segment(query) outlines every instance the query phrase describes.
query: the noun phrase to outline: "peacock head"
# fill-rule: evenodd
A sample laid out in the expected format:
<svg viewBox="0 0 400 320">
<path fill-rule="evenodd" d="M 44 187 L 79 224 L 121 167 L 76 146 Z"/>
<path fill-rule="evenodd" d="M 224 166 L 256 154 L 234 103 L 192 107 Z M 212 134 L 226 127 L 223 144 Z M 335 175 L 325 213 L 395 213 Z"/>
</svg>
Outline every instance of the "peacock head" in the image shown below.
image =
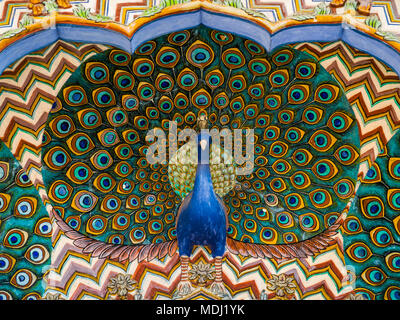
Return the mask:
<svg viewBox="0 0 400 320">
<path fill-rule="evenodd" d="M 199 130 L 206 129 L 208 128 L 208 118 L 206 114 L 202 113 L 201 113 L 198 118 L 197 121 L 197 126 Z"/>
</svg>

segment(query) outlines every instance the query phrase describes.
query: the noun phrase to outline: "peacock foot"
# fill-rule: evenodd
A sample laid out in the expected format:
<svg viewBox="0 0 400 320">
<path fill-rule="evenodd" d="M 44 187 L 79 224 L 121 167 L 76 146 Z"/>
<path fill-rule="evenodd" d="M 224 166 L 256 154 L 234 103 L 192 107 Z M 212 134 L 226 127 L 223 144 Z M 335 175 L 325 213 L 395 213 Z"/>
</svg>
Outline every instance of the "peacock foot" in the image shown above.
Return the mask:
<svg viewBox="0 0 400 320">
<path fill-rule="evenodd" d="M 191 293 L 193 290 L 194 289 L 190 281 L 180 281 L 180 282 L 177 287 L 177 293 L 181 296 L 185 296 Z"/>
<path fill-rule="evenodd" d="M 218 296 L 225 296 L 227 293 L 227 291 L 225 287 L 223 282 L 221 281 L 214 281 L 211 285 L 210 290 L 212 293 Z"/>
</svg>

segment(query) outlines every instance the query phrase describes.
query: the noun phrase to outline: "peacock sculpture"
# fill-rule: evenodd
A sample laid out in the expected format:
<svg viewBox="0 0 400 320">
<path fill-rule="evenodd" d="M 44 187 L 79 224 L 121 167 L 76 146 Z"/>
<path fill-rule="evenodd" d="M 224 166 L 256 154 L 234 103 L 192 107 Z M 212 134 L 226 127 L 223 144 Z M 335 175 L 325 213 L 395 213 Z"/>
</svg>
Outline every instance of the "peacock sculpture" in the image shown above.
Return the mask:
<svg viewBox="0 0 400 320">
<path fill-rule="evenodd" d="M 221 268 L 222 257 L 226 249 L 245 256 L 278 258 L 304 257 L 323 250 L 330 242 L 338 227 L 336 220 L 353 196 L 358 169 L 358 134 L 350 108 L 340 87 L 326 71 L 309 55 L 284 47 L 269 54 L 257 43 L 223 32 L 199 27 L 170 34 L 144 43 L 131 55 L 120 50 L 110 50 L 97 55 L 83 64 L 66 83 L 53 106 L 44 137 L 43 158 L 45 169 L 44 177 L 47 190 L 60 224 L 74 235 L 74 244 L 94 256 L 119 260 L 150 259 L 172 255 L 179 248 L 182 266 L 182 282 L 179 290 L 190 291 L 187 274 L 190 253 L 194 245 L 208 245 L 215 259 L 217 273 L 213 291 L 223 291 Z M 232 161 L 218 162 L 213 160 L 224 154 L 224 148 L 212 147 L 210 134 L 200 131 L 196 144 L 170 140 L 167 148 L 177 148 L 175 158 L 162 162 L 149 163 L 148 151 L 155 139 L 146 139 L 149 130 L 169 131 L 171 123 L 176 123 L 178 133 L 184 129 L 239 129 L 246 133 L 253 128 L 254 166 L 252 172 L 244 175 L 237 174 L 248 162 L 236 164 Z M 234 137 L 234 145 L 247 143 L 246 137 Z M 193 159 L 198 161 L 183 164 L 178 160 Z"/>
<path fill-rule="evenodd" d="M 358 173 L 359 137 L 353 114 L 340 86 L 310 55 L 287 47 L 282 47 L 270 53 L 257 43 L 229 33 L 210 29 L 202 26 L 169 34 L 141 44 L 132 55 L 118 49 L 110 49 L 84 62 L 65 84 L 51 110 L 44 136 L 43 157 L 45 186 L 59 224 L 74 240 L 74 244 L 93 256 L 123 261 L 160 259 L 179 250 L 182 273 L 179 290 L 189 293 L 188 272 L 189 256 L 194 245 L 206 245 L 215 259 L 216 276 L 212 291 L 223 292 L 221 263 L 225 250 L 245 256 L 281 259 L 310 256 L 326 248 L 339 227 L 338 216 L 349 207 L 349 200 L 353 197 Z M 230 141 L 222 139 L 220 147 L 212 142 L 211 132 L 224 130 L 243 132 L 233 137 L 231 142 L 243 157 L 236 162 L 227 150 Z M 188 129 L 196 130 L 196 138 L 189 141 L 176 139 L 169 133 L 174 125 L 178 133 Z M 165 132 L 164 138 L 148 138 L 148 132 Z M 176 150 L 168 160 L 169 149 Z M 160 147 L 153 152 L 156 141 Z M 155 162 L 156 157 L 167 160 Z"/>
</svg>

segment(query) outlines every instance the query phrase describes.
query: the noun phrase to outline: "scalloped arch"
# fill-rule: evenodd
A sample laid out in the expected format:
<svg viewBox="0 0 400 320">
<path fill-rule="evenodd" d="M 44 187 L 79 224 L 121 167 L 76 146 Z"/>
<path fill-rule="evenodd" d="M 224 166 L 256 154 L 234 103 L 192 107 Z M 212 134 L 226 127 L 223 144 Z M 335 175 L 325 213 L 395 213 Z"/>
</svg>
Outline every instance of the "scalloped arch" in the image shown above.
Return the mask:
<svg viewBox="0 0 400 320">
<path fill-rule="evenodd" d="M 374 34 L 375 30 L 360 23 L 349 24 L 345 17 L 339 16 L 316 16 L 314 20 L 301 21 L 286 20 L 275 23 L 248 15 L 238 9 L 200 1 L 196 1 L 176 6 L 167 7 L 154 16 L 139 18 L 126 27 L 117 23 L 97 23 L 71 16 L 57 14 L 36 24 L 27 27 L 25 31 L 14 37 L 0 42 L 0 74 L 10 64 L 29 53 L 47 46 L 59 40 L 105 44 L 114 46 L 132 53 L 139 45 L 149 40 L 165 34 L 198 26 L 202 24 L 208 27 L 232 33 L 256 41 L 270 51 L 282 45 L 308 41 L 317 42 L 342 41 L 357 49 L 364 51 L 382 61 L 391 67 L 400 75 L 400 44 L 392 41 L 387 41 Z"/>
</svg>

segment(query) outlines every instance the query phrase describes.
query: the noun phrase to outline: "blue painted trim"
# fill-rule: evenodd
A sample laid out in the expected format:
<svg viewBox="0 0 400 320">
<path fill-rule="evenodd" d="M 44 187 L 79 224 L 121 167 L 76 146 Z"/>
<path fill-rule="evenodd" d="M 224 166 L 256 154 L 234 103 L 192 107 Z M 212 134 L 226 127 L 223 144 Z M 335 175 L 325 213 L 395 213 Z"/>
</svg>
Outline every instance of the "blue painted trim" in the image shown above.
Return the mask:
<svg viewBox="0 0 400 320">
<path fill-rule="evenodd" d="M 390 46 L 358 30 L 353 29 L 342 24 L 299 25 L 281 30 L 271 35 L 266 29 L 249 20 L 220 13 L 216 13 L 203 9 L 162 17 L 146 24 L 135 32 L 131 39 L 113 30 L 91 26 L 79 26 L 71 24 L 60 24 L 53 28 L 42 30 L 27 36 L 13 43 L 0 53 L 0 74 L 10 65 L 25 55 L 49 45 L 59 40 L 105 44 L 114 46 L 132 53 L 140 45 L 149 40 L 165 34 L 198 26 L 202 24 L 208 27 L 233 33 L 260 43 L 269 51 L 273 50 L 281 45 L 302 42 L 325 42 L 342 40 L 351 46 L 363 51 L 380 60 L 389 66 L 400 76 L 400 53 Z"/>
<path fill-rule="evenodd" d="M 343 29 L 342 24 L 319 24 L 317 25 L 301 25 L 280 30 L 272 35 L 271 40 L 271 51 L 280 46 L 292 43 L 301 42 L 332 42 L 337 41 L 341 39 L 343 33 Z M 317 35 L 319 37 L 316 39 Z"/>
<path fill-rule="evenodd" d="M 134 52 L 138 46 L 150 40 L 169 33 L 196 27 L 200 25 L 206 26 L 210 28 L 233 33 L 262 44 L 268 51 L 270 35 L 267 30 L 247 20 L 235 17 L 227 16 L 222 14 L 210 12 L 203 10 L 198 10 L 198 11 L 168 16 L 150 22 L 136 31 L 132 38 L 132 43 L 131 52 Z"/>
<path fill-rule="evenodd" d="M 56 28 L 49 28 L 29 35 L 21 39 L 7 47 L 0 53 L 0 74 L 11 64 L 18 60 L 24 56 L 34 51 L 39 50 L 43 48 L 52 44 L 58 40 L 58 34 Z"/>
<path fill-rule="evenodd" d="M 190 12 L 184 14 L 180 14 L 168 16 L 166 16 L 148 23 L 137 30 L 133 35 L 131 41 L 131 52 L 135 52 L 136 48 L 145 42 L 163 35 L 195 27 L 201 24 L 201 13 L 199 9 L 198 11 Z"/>
<path fill-rule="evenodd" d="M 268 52 L 270 50 L 271 36 L 267 30 L 260 26 L 248 20 L 243 19 L 236 17 L 229 16 L 204 10 L 202 10 L 202 24 L 210 28 L 232 33 L 240 36 L 246 39 L 250 39 L 260 44 L 265 47 Z"/>
<path fill-rule="evenodd" d="M 94 27 L 65 24 L 58 24 L 57 28 L 60 40 L 69 41 L 92 43 L 97 43 L 109 45 L 114 46 L 126 51 L 130 52 L 131 46 L 131 40 L 127 37 L 116 31 L 107 29 Z"/>
</svg>

